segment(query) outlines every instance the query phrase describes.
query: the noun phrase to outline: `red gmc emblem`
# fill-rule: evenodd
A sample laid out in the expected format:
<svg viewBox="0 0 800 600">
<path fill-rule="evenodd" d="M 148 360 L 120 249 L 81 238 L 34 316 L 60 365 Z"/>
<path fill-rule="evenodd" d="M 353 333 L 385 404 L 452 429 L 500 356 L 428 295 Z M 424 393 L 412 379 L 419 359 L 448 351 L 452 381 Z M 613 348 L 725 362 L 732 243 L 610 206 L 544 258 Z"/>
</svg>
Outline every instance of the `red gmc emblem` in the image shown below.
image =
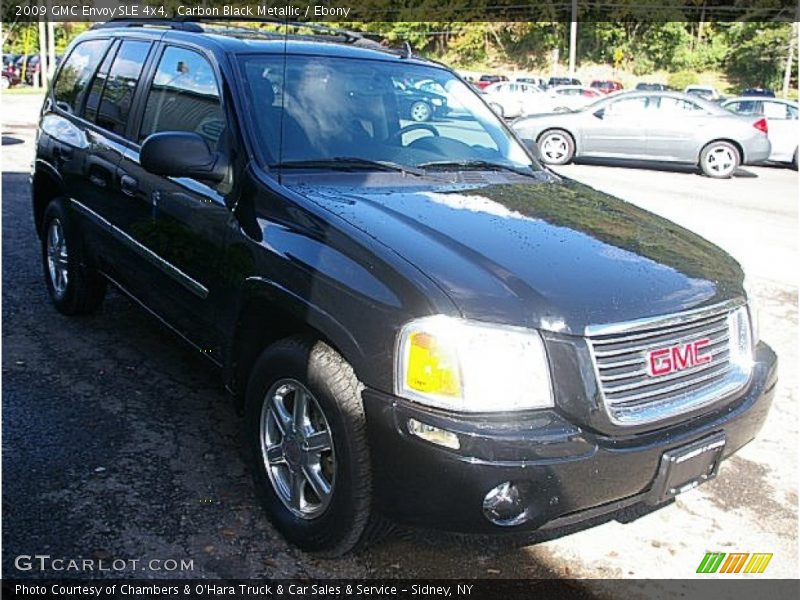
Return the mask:
<svg viewBox="0 0 800 600">
<path fill-rule="evenodd" d="M 698 340 L 652 351 L 647 353 L 648 369 L 649 376 L 657 377 L 711 362 L 713 358 L 710 354 L 703 354 L 703 349 L 710 344 L 710 338 L 703 338 Z"/>
</svg>

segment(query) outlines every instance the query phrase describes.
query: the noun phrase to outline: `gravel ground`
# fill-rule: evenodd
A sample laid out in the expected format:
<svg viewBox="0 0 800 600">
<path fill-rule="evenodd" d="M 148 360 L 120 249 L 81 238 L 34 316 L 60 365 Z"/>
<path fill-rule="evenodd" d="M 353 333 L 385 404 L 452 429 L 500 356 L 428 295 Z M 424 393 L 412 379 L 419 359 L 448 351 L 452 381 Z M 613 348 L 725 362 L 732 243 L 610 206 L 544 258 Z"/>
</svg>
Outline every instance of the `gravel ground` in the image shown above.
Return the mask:
<svg viewBox="0 0 800 600">
<path fill-rule="evenodd" d="M 738 258 L 755 282 L 761 304 L 761 336 L 777 350 L 783 369 L 773 409 L 760 436 L 724 465 L 717 480 L 682 496 L 671 506 L 626 525 L 614 523 L 524 549 L 503 550 L 481 545 L 468 549 L 434 533 L 414 533 L 386 541 L 360 554 L 335 561 L 316 560 L 289 547 L 261 515 L 240 453 L 241 423 L 207 364 L 119 294 L 111 293 L 100 315 L 71 320 L 58 315 L 47 302 L 29 206 L 27 176 L 31 159 L 37 98 L 6 96 L 3 109 L 2 250 L 3 569 L 6 577 L 24 575 L 12 566 L 15 555 L 42 553 L 62 557 L 193 560 L 193 570 L 177 574 L 186 577 L 669 577 L 690 578 L 707 550 L 775 553 L 767 573 L 771 578 L 797 576 L 798 443 L 797 356 L 798 173 L 784 168 L 745 168 L 731 181 L 712 181 L 681 169 L 664 170 L 573 164 L 558 171 L 666 216 L 716 242 Z M 165 572 L 138 569 L 131 577 L 161 577 Z"/>
</svg>

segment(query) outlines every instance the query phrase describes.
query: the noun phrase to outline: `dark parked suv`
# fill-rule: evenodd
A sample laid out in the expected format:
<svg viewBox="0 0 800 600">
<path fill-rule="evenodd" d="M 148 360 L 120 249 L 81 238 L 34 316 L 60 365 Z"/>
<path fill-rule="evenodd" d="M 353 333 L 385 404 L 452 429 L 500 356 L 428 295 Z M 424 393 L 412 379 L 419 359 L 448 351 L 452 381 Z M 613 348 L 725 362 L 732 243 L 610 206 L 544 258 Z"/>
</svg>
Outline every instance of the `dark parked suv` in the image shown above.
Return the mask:
<svg viewBox="0 0 800 600">
<path fill-rule="evenodd" d="M 346 32 L 284 37 L 196 21 L 169 21 L 145 28 L 136 22 L 112 22 L 95 27 L 72 43 L 43 106 L 31 197 L 47 287 L 57 309 L 69 316 L 98 310 L 109 282 L 124 291 L 221 369 L 225 386 L 244 409 L 255 484 L 270 517 L 286 538 L 305 549 L 334 554 L 346 552 L 392 521 L 471 533 L 549 534 L 657 507 L 716 474 L 720 462 L 755 437 L 766 416 L 776 382 L 776 356 L 758 338 L 739 265 L 714 245 L 666 220 L 544 169 L 474 91 L 448 69 Z M 433 80 L 447 95 L 448 115 L 434 122 L 414 122 L 400 110 L 401 80 Z"/>
</svg>

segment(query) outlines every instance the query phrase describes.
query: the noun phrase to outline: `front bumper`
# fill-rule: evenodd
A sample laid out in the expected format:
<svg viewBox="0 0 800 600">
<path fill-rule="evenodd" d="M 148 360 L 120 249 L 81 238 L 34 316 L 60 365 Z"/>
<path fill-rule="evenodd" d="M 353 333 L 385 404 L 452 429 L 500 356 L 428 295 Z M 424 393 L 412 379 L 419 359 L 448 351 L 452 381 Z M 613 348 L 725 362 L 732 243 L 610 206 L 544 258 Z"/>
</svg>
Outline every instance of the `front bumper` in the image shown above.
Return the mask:
<svg viewBox="0 0 800 600">
<path fill-rule="evenodd" d="M 652 504 L 651 490 L 664 452 L 722 432 L 726 441 L 722 458 L 728 457 L 754 438 L 767 416 L 777 380 L 777 357 L 766 344 L 759 344 L 751 383 L 738 398 L 709 413 L 660 429 L 626 436 L 601 434 L 569 422 L 556 410 L 490 417 L 442 412 L 369 389 L 363 392 L 373 464 L 375 497 L 378 510 L 399 523 L 467 533 L 503 533 L 555 529 L 593 522 L 599 517 L 611 515 Z M 513 527 L 500 527 L 490 522 L 483 514 L 483 500 L 489 491 L 507 481 L 517 484 L 523 491 L 529 519 Z M 458 434 L 460 446 L 456 451 L 431 443 L 408 433 L 409 418 Z"/>
</svg>

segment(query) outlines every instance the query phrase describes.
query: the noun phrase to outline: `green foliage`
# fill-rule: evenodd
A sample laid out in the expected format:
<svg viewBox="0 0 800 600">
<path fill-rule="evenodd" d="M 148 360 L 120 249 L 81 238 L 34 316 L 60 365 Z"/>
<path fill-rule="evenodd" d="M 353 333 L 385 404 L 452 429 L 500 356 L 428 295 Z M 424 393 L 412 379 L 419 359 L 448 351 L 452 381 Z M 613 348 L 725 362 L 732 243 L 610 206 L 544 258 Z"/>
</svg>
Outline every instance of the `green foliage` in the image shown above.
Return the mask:
<svg viewBox="0 0 800 600">
<path fill-rule="evenodd" d="M 735 23 L 730 25 L 728 33 L 729 39 L 729 48 L 725 58 L 725 68 L 731 78 L 735 80 L 743 87 L 759 86 L 773 89 L 780 88 L 785 58 L 788 52 L 789 40 L 792 33 L 791 23 Z"/>
<path fill-rule="evenodd" d="M 682 91 L 686 86 L 698 83 L 698 74 L 694 71 L 685 70 L 672 73 L 670 73 L 667 79 L 667 85 L 674 88 Z"/>
<path fill-rule="evenodd" d="M 681 88 L 695 81 L 699 72 L 722 72 L 739 87 L 758 85 L 775 89 L 780 88 L 792 23 L 767 22 L 701 23 L 669 18 L 664 0 L 616 0 L 617 22 L 593 20 L 588 8 L 578 26 L 578 62 L 610 65 L 642 77 L 658 71 L 670 71 L 669 84 Z M 494 22 L 486 23 L 463 21 L 387 21 L 325 23 L 330 26 L 357 30 L 384 38 L 393 45 L 409 42 L 415 52 L 443 60 L 453 66 L 481 68 L 497 65 L 548 72 L 554 50 L 558 48 L 562 65 L 569 53 L 569 23 L 548 20 L 556 3 L 541 2 L 541 21 L 508 23 Z M 38 53 L 38 30 L 35 23 L 18 23 L 5 32 L 3 52 L 22 53 Z M 89 27 L 89 23 L 58 23 L 56 27 L 56 52 L 61 53 L 75 36 Z M 436 18 L 468 19 L 469 15 L 455 5 L 450 13 L 439 11 Z M 146 0 L 150 3 L 174 8 L 180 0 Z M 374 1 L 378 5 L 382 0 L 364 0 L 368 4 Z"/>
</svg>

